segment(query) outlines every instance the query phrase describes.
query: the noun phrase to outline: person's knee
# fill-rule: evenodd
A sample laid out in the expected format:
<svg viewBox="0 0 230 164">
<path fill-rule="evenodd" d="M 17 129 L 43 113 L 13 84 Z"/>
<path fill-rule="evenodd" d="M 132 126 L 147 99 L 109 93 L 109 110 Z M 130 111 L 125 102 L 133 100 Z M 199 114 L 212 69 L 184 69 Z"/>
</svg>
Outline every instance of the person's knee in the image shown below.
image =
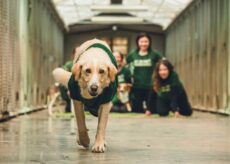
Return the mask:
<svg viewBox="0 0 230 164">
<path fill-rule="evenodd" d="M 158 99 L 156 107 L 157 111 L 157 113 L 161 116 L 168 116 L 169 115 L 170 107 L 169 103 L 165 102 L 164 100 Z"/>
<path fill-rule="evenodd" d="M 193 114 L 193 110 L 191 109 L 188 110 L 184 112 L 180 112 L 181 115 L 187 116 L 191 116 Z"/>
<path fill-rule="evenodd" d="M 158 109 L 158 113 L 159 115 L 164 117 L 169 115 L 169 111 L 159 111 Z"/>
</svg>

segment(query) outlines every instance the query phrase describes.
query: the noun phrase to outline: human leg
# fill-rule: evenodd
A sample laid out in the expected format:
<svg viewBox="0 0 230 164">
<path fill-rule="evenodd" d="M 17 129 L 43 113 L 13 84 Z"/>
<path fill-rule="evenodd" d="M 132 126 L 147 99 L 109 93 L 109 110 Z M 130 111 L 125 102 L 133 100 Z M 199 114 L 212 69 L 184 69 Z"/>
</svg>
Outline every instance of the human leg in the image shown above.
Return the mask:
<svg viewBox="0 0 230 164">
<path fill-rule="evenodd" d="M 169 113 L 170 109 L 170 105 L 168 101 L 159 97 L 157 97 L 157 113 L 161 116 L 167 116 Z"/>
<path fill-rule="evenodd" d="M 147 105 L 149 110 L 150 110 L 152 114 L 156 114 L 157 112 L 157 93 L 153 90 L 151 90 L 149 94 L 148 101 Z"/>
<path fill-rule="evenodd" d="M 133 110 L 131 111 L 138 113 L 143 113 L 144 111 L 143 107 L 143 103 L 144 99 L 143 90 L 138 88 L 133 88 L 133 91 L 132 92 L 134 97 L 133 100 Z"/>
<path fill-rule="evenodd" d="M 179 113 L 182 115 L 187 116 L 191 116 L 193 112 L 189 102 L 188 99 L 187 95 L 185 91 L 183 91 L 179 96 L 179 100 L 178 98 L 179 102 L 178 101 L 179 109 Z"/>
</svg>

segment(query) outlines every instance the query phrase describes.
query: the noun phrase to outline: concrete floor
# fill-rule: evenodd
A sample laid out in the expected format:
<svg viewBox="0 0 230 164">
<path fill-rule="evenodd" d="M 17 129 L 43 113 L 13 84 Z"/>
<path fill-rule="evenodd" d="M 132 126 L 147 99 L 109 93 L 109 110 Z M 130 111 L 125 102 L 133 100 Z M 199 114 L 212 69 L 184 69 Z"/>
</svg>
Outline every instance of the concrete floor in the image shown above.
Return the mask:
<svg viewBox="0 0 230 164">
<path fill-rule="evenodd" d="M 206 113 L 201 113 L 195 112 L 191 118 L 176 118 L 170 117 L 164 118 L 160 118 L 156 116 L 146 117 L 142 115 L 122 114 L 111 114 L 110 117 L 106 137 L 108 148 L 106 152 L 101 154 L 96 154 L 91 152 L 91 148 L 94 141 L 94 137 L 97 123 L 97 119 L 93 116 L 87 115 L 87 125 L 90 130 L 89 133 L 91 139 L 90 150 L 85 150 L 76 144 L 76 137 L 73 133 L 75 130 L 73 118 L 49 118 L 46 110 L 27 115 L 25 115 L 0 124 L 0 163 L 5 164 L 11 163 L 20 164 L 35 164 L 39 163 L 46 164 L 92 164 L 96 163 L 109 164 L 126 164 L 141 163 L 145 164 L 160 163 L 170 164 L 175 163 L 208 164 L 212 164 L 230 163 L 230 117 L 222 116 Z"/>
</svg>

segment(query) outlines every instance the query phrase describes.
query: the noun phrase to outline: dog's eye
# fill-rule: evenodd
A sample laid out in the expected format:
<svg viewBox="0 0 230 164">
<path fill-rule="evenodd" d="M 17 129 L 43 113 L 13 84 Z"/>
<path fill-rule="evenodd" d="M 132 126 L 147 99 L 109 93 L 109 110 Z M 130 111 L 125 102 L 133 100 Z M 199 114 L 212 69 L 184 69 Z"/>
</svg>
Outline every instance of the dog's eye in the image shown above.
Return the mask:
<svg viewBox="0 0 230 164">
<path fill-rule="evenodd" d="M 89 74 L 91 73 L 91 68 L 90 70 L 89 68 L 84 71 Z"/>
<path fill-rule="evenodd" d="M 104 74 L 105 72 L 105 70 L 101 69 L 99 69 L 99 73 L 101 74 Z"/>
</svg>

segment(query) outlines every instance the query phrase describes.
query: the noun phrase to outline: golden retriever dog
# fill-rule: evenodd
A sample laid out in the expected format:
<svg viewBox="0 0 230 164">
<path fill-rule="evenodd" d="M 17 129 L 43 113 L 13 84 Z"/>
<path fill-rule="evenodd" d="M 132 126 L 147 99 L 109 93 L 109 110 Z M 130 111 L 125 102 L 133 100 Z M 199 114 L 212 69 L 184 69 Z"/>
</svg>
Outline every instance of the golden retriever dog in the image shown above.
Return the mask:
<svg viewBox="0 0 230 164">
<path fill-rule="evenodd" d="M 99 153 L 104 152 L 106 147 L 105 142 L 105 131 L 108 119 L 108 115 L 111 109 L 112 105 L 111 100 L 116 93 L 117 85 L 117 79 L 116 75 L 117 71 L 117 66 L 115 58 L 113 56 L 109 47 L 106 43 L 98 39 L 94 39 L 84 42 L 78 49 L 75 55 L 72 69 L 72 73 L 66 71 L 60 68 L 56 68 L 53 72 L 54 77 L 56 81 L 68 87 L 70 95 L 74 102 L 74 108 L 78 131 L 77 140 L 78 144 L 88 148 L 90 141 L 88 134 L 88 131 L 86 126 L 85 119 L 84 109 L 90 110 L 88 111 L 98 117 L 98 122 L 96 135 L 95 142 L 92 148 L 92 152 L 96 152 Z"/>
</svg>

